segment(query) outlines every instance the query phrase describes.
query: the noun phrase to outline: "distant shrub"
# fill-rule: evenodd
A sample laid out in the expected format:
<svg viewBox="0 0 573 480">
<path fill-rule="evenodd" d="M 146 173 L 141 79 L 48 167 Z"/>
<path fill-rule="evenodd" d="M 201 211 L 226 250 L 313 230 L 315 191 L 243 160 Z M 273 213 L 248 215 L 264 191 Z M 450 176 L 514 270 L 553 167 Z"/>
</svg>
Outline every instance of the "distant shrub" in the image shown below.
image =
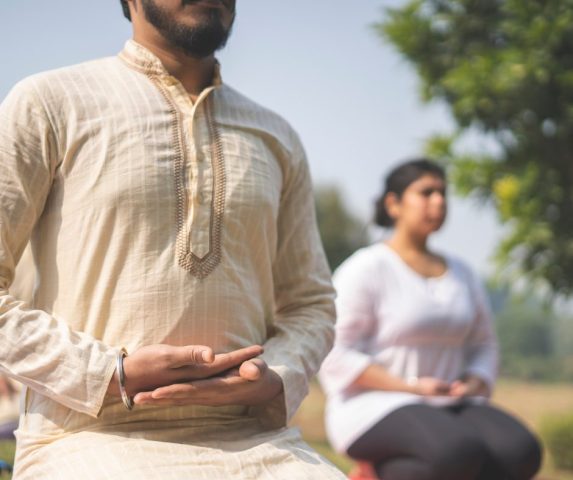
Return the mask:
<svg viewBox="0 0 573 480">
<path fill-rule="evenodd" d="M 529 356 L 529 357 L 513 354 L 505 354 L 504 356 L 502 352 L 500 371 L 501 376 L 506 378 L 537 382 L 551 382 L 568 381 L 573 380 L 573 370 L 566 364 L 564 359 L 556 357 L 550 358 L 538 356 Z"/>
<path fill-rule="evenodd" d="M 560 469 L 573 471 L 573 414 L 569 414 L 557 416 L 555 415 L 548 416 L 543 419 L 541 426 L 541 434 L 550 453 L 551 453 L 555 466 Z"/>
</svg>

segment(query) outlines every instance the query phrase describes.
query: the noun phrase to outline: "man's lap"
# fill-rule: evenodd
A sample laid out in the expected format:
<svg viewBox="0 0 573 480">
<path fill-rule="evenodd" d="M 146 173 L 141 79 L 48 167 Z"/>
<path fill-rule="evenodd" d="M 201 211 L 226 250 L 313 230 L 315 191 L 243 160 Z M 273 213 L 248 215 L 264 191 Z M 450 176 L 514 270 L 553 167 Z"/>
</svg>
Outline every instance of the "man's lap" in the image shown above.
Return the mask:
<svg viewBox="0 0 573 480">
<path fill-rule="evenodd" d="M 115 479 L 119 480 L 174 479 L 214 480 L 231 478 L 248 480 L 303 479 L 345 479 L 344 475 L 315 452 L 303 441 L 298 430 L 293 428 L 259 433 L 231 441 L 214 441 L 193 445 L 141 438 L 134 434 L 129 435 L 94 432 L 82 432 L 68 436 L 38 449 L 18 460 L 16 467 L 16 477 L 20 480 L 43 478 L 47 479 L 76 480 L 80 478 L 87 480 Z"/>
</svg>

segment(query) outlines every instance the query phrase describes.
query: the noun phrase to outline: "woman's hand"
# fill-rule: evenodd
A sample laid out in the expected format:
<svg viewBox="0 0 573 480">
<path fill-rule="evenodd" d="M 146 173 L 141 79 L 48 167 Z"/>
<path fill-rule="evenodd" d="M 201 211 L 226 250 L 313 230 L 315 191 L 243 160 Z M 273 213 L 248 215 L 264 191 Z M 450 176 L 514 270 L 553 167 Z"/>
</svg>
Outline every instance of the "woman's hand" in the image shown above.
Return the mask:
<svg viewBox="0 0 573 480">
<path fill-rule="evenodd" d="M 368 366 L 353 382 L 353 386 L 367 390 L 376 390 L 406 392 L 424 396 L 440 396 L 449 395 L 450 389 L 450 384 L 437 378 L 429 377 L 412 378 L 411 380 L 406 380 L 390 373 L 381 365 L 373 363 Z"/>
<path fill-rule="evenodd" d="M 467 376 L 466 378 L 453 382 L 451 386 L 450 393 L 451 396 L 459 397 L 482 396 L 489 396 L 490 393 L 489 388 L 486 382 L 477 376 Z"/>
<path fill-rule="evenodd" d="M 436 378 L 430 377 L 421 377 L 416 380 L 412 385 L 413 393 L 424 396 L 440 396 L 449 395 L 451 388 L 450 384 L 446 382 Z"/>
<path fill-rule="evenodd" d="M 206 379 L 177 384 L 159 388 L 152 391 L 139 393 L 134 398 L 135 404 L 148 405 L 186 405 L 191 404 L 212 406 L 231 405 L 256 405 L 266 403 L 281 393 L 283 388 L 282 381 L 279 375 L 270 369 L 262 359 L 252 359 L 242 363 L 239 368 L 234 368 L 218 376 Z"/>
<path fill-rule="evenodd" d="M 244 362 L 254 358 L 263 353 L 263 348 L 257 345 L 251 346 L 226 353 L 215 355 L 210 347 L 197 345 L 183 346 L 179 347 L 161 344 L 142 347 L 123 359 L 125 377 L 125 387 L 128 395 L 133 396 L 140 392 L 153 390 L 160 387 L 216 376 L 230 369 L 238 367 Z M 108 394 L 120 397 L 117 371 L 108 386 Z"/>
</svg>

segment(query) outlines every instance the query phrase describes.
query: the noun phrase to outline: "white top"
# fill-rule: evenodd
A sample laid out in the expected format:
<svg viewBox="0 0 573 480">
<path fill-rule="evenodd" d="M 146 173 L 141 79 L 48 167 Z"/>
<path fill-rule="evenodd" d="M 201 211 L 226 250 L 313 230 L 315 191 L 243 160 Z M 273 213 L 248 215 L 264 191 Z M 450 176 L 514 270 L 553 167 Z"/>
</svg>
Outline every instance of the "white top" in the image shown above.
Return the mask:
<svg viewBox="0 0 573 480">
<path fill-rule="evenodd" d="M 335 273 L 334 283 L 338 293 L 337 306 L 338 315 L 335 346 L 325 361 L 318 376 L 328 397 L 326 417 L 327 431 L 331 442 L 338 451 L 345 451 L 357 439 L 385 416 L 401 406 L 429 401 L 436 405 L 456 401 L 451 397 L 423 397 L 409 393 L 386 391 L 368 391 L 351 386 L 355 379 L 373 362 L 382 365 L 392 374 L 402 378 L 431 376 L 451 383 L 465 373 L 477 375 L 493 387 L 497 369 L 497 347 L 489 305 L 483 287 L 468 267 L 459 260 L 446 257 L 447 270 L 441 277 L 427 278 L 414 271 L 387 245 L 379 243 L 358 251 L 343 263 Z"/>
</svg>

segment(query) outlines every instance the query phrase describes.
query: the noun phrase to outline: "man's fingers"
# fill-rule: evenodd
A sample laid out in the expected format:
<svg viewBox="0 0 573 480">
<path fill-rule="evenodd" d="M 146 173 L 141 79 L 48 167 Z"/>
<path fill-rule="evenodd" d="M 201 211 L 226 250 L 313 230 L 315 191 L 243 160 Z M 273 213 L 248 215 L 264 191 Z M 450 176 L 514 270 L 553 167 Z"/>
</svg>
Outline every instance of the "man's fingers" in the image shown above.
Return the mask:
<svg viewBox="0 0 573 480">
<path fill-rule="evenodd" d="M 189 398 L 197 395 L 204 397 L 212 393 L 218 393 L 227 391 L 230 387 L 246 383 L 245 379 L 237 375 L 222 377 L 215 377 L 201 380 L 197 380 L 190 383 L 173 384 L 165 387 L 161 387 L 151 392 L 151 398 L 155 399 L 166 399 Z"/>
<path fill-rule="evenodd" d="M 157 404 L 155 405 L 167 404 L 171 401 L 180 400 L 188 400 L 190 404 L 195 399 L 200 400 L 204 403 L 209 404 L 208 400 L 210 396 L 215 396 L 215 398 L 222 398 L 222 393 L 226 393 L 230 387 L 242 384 L 247 384 L 246 380 L 237 375 L 235 376 L 210 378 L 189 383 L 174 384 L 165 387 L 161 387 L 149 392 L 140 392 L 133 397 L 136 404 Z"/>
<path fill-rule="evenodd" d="M 211 364 L 214 360 L 214 355 L 213 351 L 210 347 L 199 345 L 188 345 L 190 346 L 178 347 L 173 347 L 176 349 L 172 354 L 170 368 L 174 369 L 191 365 Z"/>
<path fill-rule="evenodd" d="M 136 394 L 133 398 L 134 403 L 140 405 L 140 404 L 144 404 L 152 400 L 153 400 L 152 393 L 153 392 L 141 392 Z"/>
<path fill-rule="evenodd" d="M 191 383 L 187 383 L 183 384 L 178 384 L 160 388 L 155 390 L 151 394 L 151 398 L 155 400 L 159 399 L 176 398 L 188 397 L 192 395 L 197 391 L 197 387 Z"/>
<path fill-rule="evenodd" d="M 252 359 L 244 362 L 239 369 L 239 373 L 241 377 L 245 379 L 250 381 L 254 381 L 258 380 L 262 378 L 268 368 L 265 362 L 261 359 Z"/>
<path fill-rule="evenodd" d="M 235 367 L 239 367 L 245 361 L 255 358 L 263 353 L 263 348 L 258 345 L 251 346 L 232 351 L 227 353 L 215 355 L 214 361 L 211 363 L 202 367 L 203 373 L 205 377 L 213 376 Z"/>
</svg>

